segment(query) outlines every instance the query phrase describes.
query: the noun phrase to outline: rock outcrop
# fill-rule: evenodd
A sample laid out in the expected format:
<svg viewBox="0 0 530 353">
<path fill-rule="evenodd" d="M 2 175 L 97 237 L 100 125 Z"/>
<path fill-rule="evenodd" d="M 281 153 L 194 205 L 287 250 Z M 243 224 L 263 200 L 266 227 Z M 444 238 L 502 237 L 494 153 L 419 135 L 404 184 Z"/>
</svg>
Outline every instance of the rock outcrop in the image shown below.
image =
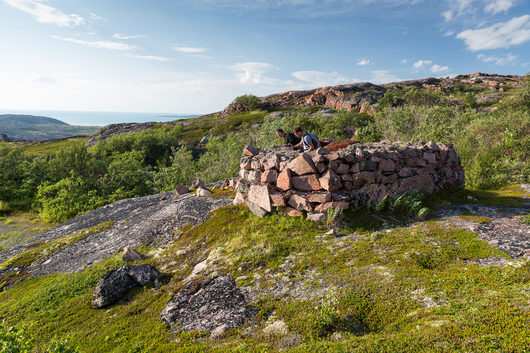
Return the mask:
<svg viewBox="0 0 530 353">
<path fill-rule="evenodd" d="M 172 298 L 165 309 L 161 312 L 160 316 L 163 322 L 174 329 L 182 331 L 198 331 L 213 330 L 220 327 L 229 328 L 237 327 L 242 325 L 255 314 L 255 310 L 248 305 L 242 292 L 236 285 L 234 279 L 229 276 L 220 276 L 212 280 L 204 282 L 190 282 Z"/>
<path fill-rule="evenodd" d="M 96 308 L 102 308 L 115 303 L 128 293 L 132 289 L 141 286 L 153 286 L 160 275 L 159 271 L 155 267 L 145 264 L 136 266 L 128 265 L 120 267 L 107 273 L 99 280 L 93 293 L 92 305 Z"/>
<path fill-rule="evenodd" d="M 152 245 L 161 245 L 172 239 L 175 230 L 187 224 L 195 225 L 207 220 L 211 211 L 224 206 L 230 205 L 232 201 L 228 198 L 204 198 L 189 194 L 173 197 L 170 192 L 145 197 L 121 200 L 75 218 L 44 233 L 27 244 L 15 247 L 0 253 L 0 263 L 22 252 L 34 248 L 32 244 L 48 242 L 64 237 L 81 230 L 96 226 L 104 222 L 113 222 L 112 226 L 98 233 L 90 235 L 50 255 L 36 266 L 29 266 L 26 270 L 33 275 L 42 275 L 54 273 L 66 273 L 75 272 L 106 259 L 127 246 L 134 248 L 143 244 Z"/>
<path fill-rule="evenodd" d="M 386 196 L 400 195 L 415 189 L 427 194 L 433 193 L 450 185 L 463 188 L 465 180 L 464 173 L 457 151 L 450 145 L 431 143 L 421 144 L 381 142 L 379 143 L 354 144 L 336 152 L 321 148 L 314 152 L 300 153 L 288 147 L 278 147 L 263 151 L 253 157 L 245 156 L 241 159 L 240 180 L 236 188 L 238 192 L 236 199 L 239 203 L 247 203 L 252 212 L 261 217 L 276 207 L 283 207 L 288 214 L 299 215 L 304 211 L 311 215 L 310 219 L 321 220 L 322 216 L 314 213 L 325 213 L 331 207 L 345 208 L 362 206 L 369 200 L 380 203 Z"/>
</svg>

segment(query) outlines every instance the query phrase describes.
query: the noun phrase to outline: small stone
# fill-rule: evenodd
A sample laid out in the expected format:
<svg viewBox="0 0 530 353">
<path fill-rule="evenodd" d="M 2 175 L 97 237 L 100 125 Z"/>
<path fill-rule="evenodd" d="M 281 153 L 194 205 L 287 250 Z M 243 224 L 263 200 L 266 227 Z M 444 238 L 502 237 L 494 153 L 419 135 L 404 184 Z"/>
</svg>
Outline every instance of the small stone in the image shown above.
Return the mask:
<svg viewBox="0 0 530 353">
<path fill-rule="evenodd" d="M 332 152 L 327 149 L 322 147 L 316 150 L 316 154 L 321 155 L 328 155 Z"/>
<path fill-rule="evenodd" d="M 341 163 L 336 170 L 337 174 L 345 174 L 349 172 L 349 170 L 350 166 L 347 164 Z"/>
<path fill-rule="evenodd" d="M 267 185 L 251 185 L 247 197 L 249 201 L 255 204 L 270 213 L 272 210 L 271 206 L 269 189 Z"/>
<path fill-rule="evenodd" d="M 298 175 L 303 175 L 318 172 L 311 158 L 308 153 L 303 153 L 303 154 L 294 159 L 289 163 L 288 168 L 293 172 Z"/>
<path fill-rule="evenodd" d="M 342 184 L 339 177 L 336 173 L 331 170 L 328 169 L 326 173 L 319 180 L 320 183 L 322 187 L 326 190 L 330 192 L 334 192 L 342 188 Z"/>
<path fill-rule="evenodd" d="M 315 203 L 319 203 L 330 202 L 332 198 L 332 194 L 328 192 L 320 192 L 318 193 L 311 193 L 307 195 L 307 200 L 310 202 Z"/>
<path fill-rule="evenodd" d="M 264 171 L 261 176 L 261 183 L 269 183 L 271 184 L 276 183 L 276 182 L 278 178 L 278 173 L 277 171 L 273 169 L 269 169 Z"/>
<path fill-rule="evenodd" d="M 427 161 L 428 163 L 432 164 L 436 164 L 436 154 L 431 152 L 424 152 L 423 155 L 423 159 Z"/>
<path fill-rule="evenodd" d="M 184 195 L 185 194 L 189 193 L 189 188 L 181 184 L 178 184 L 175 189 L 174 196 Z"/>
<path fill-rule="evenodd" d="M 205 197 L 211 195 L 213 192 L 203 187 L 198 187 L 196 191 L 196 196 L 199 197 Z"/>
<path fill-rule="evenodd" d="M 294 188 L 301 191 L 317 191 L 322 189 L 322 186 L 321 186 L 317 177 L 315 174 L 308 174 L 310 175 L 298 176 L 294 176 L 291 181 L 293 188 Z"/>
<path fill-rule="evenodd" d="M 248 145 L 244 148 L 243 152 L 245 156 L 253 157 L 259 154 L 262 150 L 258 148 Z"/>
<path fill-rule="evenodd" d="M 293 217 L 298 217 L 303 216 L 303 213 L 300 211 L 291 207 L 285 207 L 285 209 L 284 209 L 287 215 Z"/>
<path fill-rule="evenodd" d="M 400 178 L 404 178 L 412 176 L 412 171 L 408 168 L 403 168 L 399 170 L 398 175 Z"/>
<path fill-rule="evenodd" d="M 393 161 L 381 159 L 383 160 L 379 161 L 378 168 L 379 171 L 386 172 L 393 172 L 395 169 L 395 165 Z"/>
<path fill-rule="evenodd" d="M 273 154 L 274 155 L 268 155 L 262 163 L 263 168 L 266 170 L 274 169 L 279 170 L 280 164 L 280 160 L 278 156 Z"/>
<path fill-rule="evenodd" d="M 288 204 L 294 208 L 300 211 L 312 211 L 312 209 L 311 205 L 308 200 L 301 196 L 295 194 L 289 199 Z"/>
<path fill-rule="evenodd" d="M 310 211 L 307 215 L 307 219 L 317 223 L 321 223 L 327 220 L 327 215 L 323 213 L 311 212 Z"/>
<path fill-rule="evenodd" d="M 291 186 L 291 171 L 288 169 L 284 169 L 279 175 L 277 179 L 276 185 L 277 189 L 284 191 L 290 190 Z"/>
<path fill-rule="evenodd" d="M 134 250 L 128 246 L 124 248 L 122 256 L 123 260 L 127 262 L 131 262 L 138 261 L 142 259 L 141 255 Z"/>
<path fill-rule="evenodd" d="M 360 170 L 364 172 L 364 171 L 368 171 L 372 172 L 376 171 L 378 166 L 378 162 L 373 160 L 369 160 L 365 161 L 361 161 L 360 164 Z"/>
<path fill-rule="evenodd" d="M 406 165 L 409 167 L 425 167 L 426 165 L 425 160 L 416 158 L 406 159 Z"/>
<path fill-rule="evenodd" d="M 254 203 L 250 201 L 246 200 L 246 202 L 245 202 L 250 211 L 255 215 L 260 218 L 262 218 L 266 216 L 269 212 Z"/>
<path fill-rule="evenodd" d="M 215 340 L 220 338 L 225 334 L 228 329 L 228 325 L 224 324 L 217 327 L 213 330 L 211 331 L 210 335 L 210 339 Z"/>
<path fill-rule="evenodd" d="M 195 179 L 192 183 L 191 187 L 196 189 L 200 187 L 204 187 L 205 185 L 205 183 L 200 179 Z"/>
<path fill-rule="evenodd" d="M 322 173 L 327 169 L 327 165 L 325 163 L 321 162 L 320 162 L 316 164 L 316 167 L 318 171 L 318 173 Z"/>
</svg>

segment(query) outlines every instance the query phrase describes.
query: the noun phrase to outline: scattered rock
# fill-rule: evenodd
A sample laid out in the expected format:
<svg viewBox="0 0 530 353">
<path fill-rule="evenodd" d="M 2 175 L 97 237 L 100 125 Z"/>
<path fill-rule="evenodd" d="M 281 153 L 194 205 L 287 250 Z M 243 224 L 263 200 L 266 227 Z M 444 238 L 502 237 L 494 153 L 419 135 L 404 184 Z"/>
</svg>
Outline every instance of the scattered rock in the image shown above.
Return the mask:
<svg viewBox="0 0 530 353">
<path fill-rule="evenodd" d="M 244 296 L 240 289 L 236 285 L 234 279 L 230 276 L 220 276 L 210 281 L 202 282 L 190 282 L 171 299 L 164 310 L 160 313 L 161 320 L 174 329 L 178 329 L 181 331 L 198 331 L 213 330 L 222 326 L 225 326 L 224 330 L 231 328 L 242 326 L 245 322 L 255 314 L 255 310 L 248 306 Z M 219 329 L 216 335 L 220 333 L 224 329 Z"/>
<path fill-rule="evenodd" d="M 198 187 L 196 191 L 196 196 L 199 197 L 205 197 L 211 195 L 213 192 L 203 187 Z"/>
<path fill-rule="evenodd" d="M 197 189 L 200 187 L 205 187 L 205 183 L 200 179 L 195 179 L 192 183 L 191 187 Z"/>
<path fill-rule="evenodd" d="M 248 145 L 244 148 L 243 152 L 245 156 L 253 157 L 259 154 L 262 150 L 258 148 Z"/>
<path fill-rule="evenodd" d="M 122 256 L 123 260 L 127 262 L 131 262 L 138 261 L 142 259 L 141 255 L 134 250 L 128 246 L 124 248 Z"/>
<path fill-rule="evenodd" d="M 248 200 L 245 201 L 245 202 L 250 211 L 255 215 L 261 218 L 265 217 L 269 212 L 256 204 Z"/>
<path fill-rule="evenodd" d="M 150 265 L 140 265 L 136 266 L 130 265 L 126 265 L 111 271 L 106 274 L 99 280 L 93 293 L 92 305 L 96 308 L 102 308 L 112 304 L 119 300 L 132 289 L 139 286 L 149 285 L 153 285 L 160 275 L 157 269 Z"/>
<path fill-rule="evenodd" d="M 307 215 L 307 219 L 317 223 L 321 223 L 327 220 L 327 215 L 324 213 L 310 212 Z"/>
<path fill-rule="evenodd" d="M 178 184 L 176 187 L 174 194 L 174 196 L 177 196 L 189 193 L 189 188 L 181 184 Z"/>
</svg>

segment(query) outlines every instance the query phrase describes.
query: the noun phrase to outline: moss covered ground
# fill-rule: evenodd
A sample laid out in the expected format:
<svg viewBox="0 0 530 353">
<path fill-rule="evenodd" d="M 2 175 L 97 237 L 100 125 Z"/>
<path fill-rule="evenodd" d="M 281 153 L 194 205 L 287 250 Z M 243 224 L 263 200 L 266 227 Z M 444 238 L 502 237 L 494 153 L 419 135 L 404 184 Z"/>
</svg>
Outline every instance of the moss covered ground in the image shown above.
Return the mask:
<svg viewBox="0 0 530 353">
<path fill-rule="evenodd" d="M 29 325 L 28 332 L 43 352 L 51 338 L 67 339 L 82 352 L 276 352 L 530 352 L 529 324 L 530 320 L 530 267 L 528 262 L 515 261 L 506 266 L 479 266 L 474 260 L 496 256 L 509 257 L 477 238 L 476 234 L 441 221 L 403 222 L 394 216 L 382 215 L 375 216 L 363 211 L 346 215 L 340 226 L 340 236 L 326 235 L 328 228 L 303 219 L 273 215 L 261 219 L 254 216 L 243 206 L 231 206 L 217 210 L 209 220 L 196 227 L 185 227 L 175 233 L 173 241 L 163 248 L 139 248 L 146 262 L 156 266 L 170 276 L 157 287 L 137 289 L 117 304 L 102 310 L 93 309 L 90 304 L 92 291 L 98 279 L 107 271 L 123 264 L 119 255 L 77 273 L 24 278 L 16 285 L 0 293 L 0 318 L 15 326 Z M 206 260 L 208 265 L 201 278 L 229 272 L 252 300 L 259 314 L 243 328 L 229 330 L 222 338 L 211 341 L 205 332 L 170 333 L 157 317 L 168 300 L 180 287 L 195 265 Z"/>
</svg>

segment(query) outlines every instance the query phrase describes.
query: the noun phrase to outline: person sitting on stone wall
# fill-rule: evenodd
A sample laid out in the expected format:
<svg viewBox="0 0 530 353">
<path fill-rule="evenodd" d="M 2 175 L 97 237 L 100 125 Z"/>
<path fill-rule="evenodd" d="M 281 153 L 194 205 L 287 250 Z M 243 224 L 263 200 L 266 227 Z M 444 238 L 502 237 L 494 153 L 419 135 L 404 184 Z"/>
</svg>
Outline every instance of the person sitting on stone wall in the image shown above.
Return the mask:
<svg viewBox="0 0 530 353">
<path fill-rule="evenodd" d="M 320 143 L 318 137 L 315 133 L 304 133 L 301 127 L 296 127 L 294 130 L 294 134 L 299 138 L 301 138 L 301 142 L 294 146 L 294 148 L 299 148 L 297 147 L 303 146 L 303 152 L 307 152 L 315 150 L 320 147 Z"/>
<path fill-rule="evenodd" d="M 289 133 L 285 133 L 282 129 L 277 129 L 276 131 L 276 135 L 281 138 L 284 138 L 285 144 L 286 145 L 294 146 L 297 145 L 301 142 L 301 138 L 297 137 L 296 135 L 290 132 Z"/>
</svg>

